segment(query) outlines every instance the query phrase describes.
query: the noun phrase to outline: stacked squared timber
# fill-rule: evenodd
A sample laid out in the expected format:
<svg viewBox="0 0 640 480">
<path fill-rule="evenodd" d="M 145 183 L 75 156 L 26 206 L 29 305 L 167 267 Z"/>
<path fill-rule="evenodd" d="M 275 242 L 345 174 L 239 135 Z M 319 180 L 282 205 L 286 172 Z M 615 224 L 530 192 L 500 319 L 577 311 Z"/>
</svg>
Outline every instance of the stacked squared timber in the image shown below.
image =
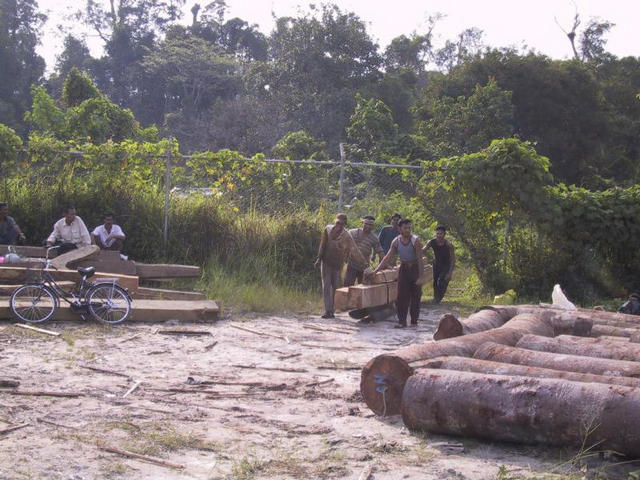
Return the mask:
<svg viewBox="0 0 640 480">
<path fill-rule="evenodd" d="M 334 300 L 334 306 L 337 311 L 344 311 L 357 309 L 377 307 L 389 304 L 395 302 L 397 298 L 397 287 L 398 269 L 390 269 L 378 272 L 367 279 L 367 283 L 350 287 L 343 287 L 336 290 Z M 432 280 L 432 267 L 425 263 L 424 275 L 425 285 Z"/>
</svg>

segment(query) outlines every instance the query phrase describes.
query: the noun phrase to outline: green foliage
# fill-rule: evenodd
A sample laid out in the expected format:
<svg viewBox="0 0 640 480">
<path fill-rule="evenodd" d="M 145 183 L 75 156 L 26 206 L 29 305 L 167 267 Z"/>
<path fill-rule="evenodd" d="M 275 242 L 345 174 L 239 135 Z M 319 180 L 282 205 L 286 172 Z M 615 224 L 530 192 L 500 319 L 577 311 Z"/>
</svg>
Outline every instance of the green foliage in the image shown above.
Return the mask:
<svg viewBox="0 0 640 480">
<path fill-rule="evenodd" d="M 514 130 L 514 108 L 511 102 L 512 93 L 501 89 L 495 79 L 490 78 L 484 86 L 476 85 L 471 95 L 467 97 L 461 96 L 454 98 L 445 96 L 434 99 L 429 105 L 424 105 L 415 109 L 416 115 L 423 120 L 416 125 L 417 132 L 430 144 L 430 149 L 438 157 L 464 154 L 478 151 L 485 147 L 495 138 L 502 138 L 511 136 Z"/>
<path fill-rule="evenodd" d="M 327 143 L 318 141 L 303 130 L 290 132 L 280 139 L 272 149 L 273 155 L 283 158 L 298 160 L 310 159 L 321 160 L 327 157 L 323 150 Z"/>
<path fill-rule="evenodd" d="M 69 72 L 63 86 L 61 101 L 66 107 L 76 107 L 86 100 L 99 98 L 101 94 L 90 78 L 85 72 L 81 72 L 74 66 Z"/>
<path fill-rule="evenodd" d="M 360 94 L 356 94 L 356 104 L 355 111 L 346 130 L 348 140 L 356 150 L 352 149 L 352 154 L 367 157 L 376 156 L 389 151 L 398 134 L 398 126 L 394 123 L 391 111 L 382 101 L 374 98 L 368 99 L 363 98 Z M 374 157 L 370 160 L 379 160 Z"/>
<path fill-rule="evenodd" d="M 32 91 L 33 101 L 31 111 L 25 112 L 25 120 L 33 126 L 37 130 L 41 132 L 46 132 L 52 135 L 59 137 L 63 136 L 65 132 L 65 120 L 63 111 L 56 105 L 54 100 L 46 91 L 44 87 L 38 86 L 33 86 Z"/>
<path fill-rule="evenodd" d="M 75 139 L 87 139 L 94 143 L 100 144 L 110 140 L 118 142 L 135 136 L 139 130 L 139 126 L 130 110 L 121 108 L 103 96 L 82 101 L 77 107 L 69 108 L 65 114 L 69 132 Z"/>
<path fill-rule="evenodd" d="M 5 176 L 7 173 L 7 165 L 12 163 L 17 159 L 18 151 L 22 146 L 22 141 L 13 129 L 3 124 L 0 124 L 0 166 L 2 166 Z"/>
</svg>

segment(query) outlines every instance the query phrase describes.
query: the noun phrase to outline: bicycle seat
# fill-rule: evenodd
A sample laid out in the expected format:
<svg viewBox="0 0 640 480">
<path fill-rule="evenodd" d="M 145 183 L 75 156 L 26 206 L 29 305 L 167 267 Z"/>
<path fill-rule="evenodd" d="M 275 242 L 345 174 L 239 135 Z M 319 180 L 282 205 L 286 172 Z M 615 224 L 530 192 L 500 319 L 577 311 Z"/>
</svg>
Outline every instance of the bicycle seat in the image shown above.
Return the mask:
<svg viewBox="0 0 640 480">
<path fill-rule="evenodd" d="M 78 274 L 79 273 L 87 278 L 92 277 L 95 273 L 95 267 L 79 267 L 78 269 L 77 267 Z"/>
</svg>

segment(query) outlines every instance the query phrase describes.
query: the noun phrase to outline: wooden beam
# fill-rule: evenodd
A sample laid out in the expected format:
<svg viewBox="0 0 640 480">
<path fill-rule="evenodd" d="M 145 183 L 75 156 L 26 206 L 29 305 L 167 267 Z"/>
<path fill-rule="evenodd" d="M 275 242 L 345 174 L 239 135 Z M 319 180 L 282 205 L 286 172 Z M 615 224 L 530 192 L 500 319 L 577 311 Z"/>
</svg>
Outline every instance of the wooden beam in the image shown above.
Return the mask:
<svg viewBox="0 0 640 480">
<path fill-rule="evenodd" d="M 17 254 L 22 257 L 33 257 L 44 258 L 46 255 L 46 247 L 30 246 L 13 246 Z M 8 245 L 0 245 L 0 256 L 5 256 L 8 252 Z"/>
<path fill-rule="evenodd" d="M 155 279 L 178 278 L 198 278 L 201 274 L 200 267 L 196 266 L 184 265 L 158 264 L 151 264 L 137 263 L 136 261 L 136 273 L 141 279 L 150 280 Z"/>
<path fill-rule="evenodd" d="M 0 283 L 0 297 L 4 296 L 8 297 L 22 284 L 18 283 L 19 284 L 5 285 Z M 57 284 L 62 288 L 66 290 L 70 290 L 76 285 L 75 282 L 67 281 L 62 281 Z"/>
<path fill-rule="evenodd" d="M 210 322 L 215 321 L 219 318 L 220 307 L 215 301 L 182 301 L 160 300 L 135 300 L 132 304 L 132 315 L 126 322 L 164 322 L 170 320 L 176 320 L 187 323 L 192 322 Z M 72 321 L 81 319 L 80 315 L 71 311 L 68 305 L 62 303 L 54 316 L 54 320 L 67 320 Z M 0 319 L 12 319 L 12 315 L 10 311 L 8 300 L 0 300 Z"/>
<path fill-rule="evenodd" d="M 51 265 L 55 268 L 60 269 L 72 268 L 74 264 L 84 260 L 93 258 L 99 255 L 100 249 L 95 245 L 90 245 L 75 249 L 60 255 L 51 261 Z"/>
<path fill-rule="evenodd" d="M 40 272 L 36 270 L 28 269 L 24 267 L 0 266 L 0 281 L 9 283 L 34 281 L 40 277 Z M 125 275 L 98 272 L 90 279 L 94 282 L 103 277 L 114 278 L 118 278 L 118 284 L 126 288 L 133 294 L 138 288 L 138 277 Z M 58 270 L 50 270 L 49 272 L 56 281 L 74 281 L 77 285 L 81 280 L 81 275 L 75 270 L 60 269 Z"/>
<path fill-rule="evenodd" d="M 181 291 L 162 289 L 143 287 L 139 287 L 135 295 L 135 299 L 165 300 L 206 300 L 205 293 L 192 291 Z"/>
</svg>

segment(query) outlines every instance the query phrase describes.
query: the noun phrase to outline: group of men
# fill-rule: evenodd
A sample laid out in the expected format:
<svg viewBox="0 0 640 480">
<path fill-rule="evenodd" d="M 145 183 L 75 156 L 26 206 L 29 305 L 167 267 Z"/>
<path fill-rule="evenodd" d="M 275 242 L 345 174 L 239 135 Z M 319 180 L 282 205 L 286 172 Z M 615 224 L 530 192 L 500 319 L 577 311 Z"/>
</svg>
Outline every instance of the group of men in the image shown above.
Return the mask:
<svg viewBox="0 0 640 480">
<path fill-rule="evenodd" d="M 383 227 L 377 237 L 373 232 L 375 225 L 375 218 L 371 216 L 363 216 L 361 228 L 346 230 L 347 218 L 345 214 L 337 214 L 334 224 L 328 225 L 323 231 L 315 265 L 321 269 L 325 312 L 321 318 L 334 318 L 334 291 L 341 286 L 344 264 L 347 263 L 344 285 L 351 286 L 358 282 L 362 283 L 367 275 L 372 275 L 381 270 L 395 266 L 398 260 L 400 264 L 398 274 L 398 293 L 396 303 L 397 314 L 400 328 L 407 327 L 407 316 L 410 316 L 411 326 L 416 326 L 418 321 L 424 276 L 424 255 L 432 248 L 434 257 L 433 264 L 433 277 L 434 303 L 438 304 L 442 301 L 452 276 L 455 263 L 454 247 L 446 238 L 446 228 L 441 225 L 436 228 L 436 235 L 423 246 L 419 238 L 411 232 L 412 221 L 396 213 L 391 218 L 390 225 Z M 375 261 L 377 256 L 378 262 L 374 270 L 370 269 L 370 262 Z"/>
<path fill-rule="evenodd" d="M 81 217 L 76 214 L 75 206 L 67 206 L 64 211 L 64 217 L 55 222 L 52 232 L 46 240 L 46 247 L 58 246 L 58 253 L 62 254 L 72 250 L 93 244 L 104 250 L 122 251 L 126 236 L 120 226 L 114 223 L 114 216 L 111 212 L 104 215 L 102 224 L 98 226 L 90 233 Z M 26 237 L 14 219 L 9 214 L 9 208 L 7 203 L 0 203 L 0 245 L 14 245 L 19 239 L 24 241 Z"/>
</svg>

